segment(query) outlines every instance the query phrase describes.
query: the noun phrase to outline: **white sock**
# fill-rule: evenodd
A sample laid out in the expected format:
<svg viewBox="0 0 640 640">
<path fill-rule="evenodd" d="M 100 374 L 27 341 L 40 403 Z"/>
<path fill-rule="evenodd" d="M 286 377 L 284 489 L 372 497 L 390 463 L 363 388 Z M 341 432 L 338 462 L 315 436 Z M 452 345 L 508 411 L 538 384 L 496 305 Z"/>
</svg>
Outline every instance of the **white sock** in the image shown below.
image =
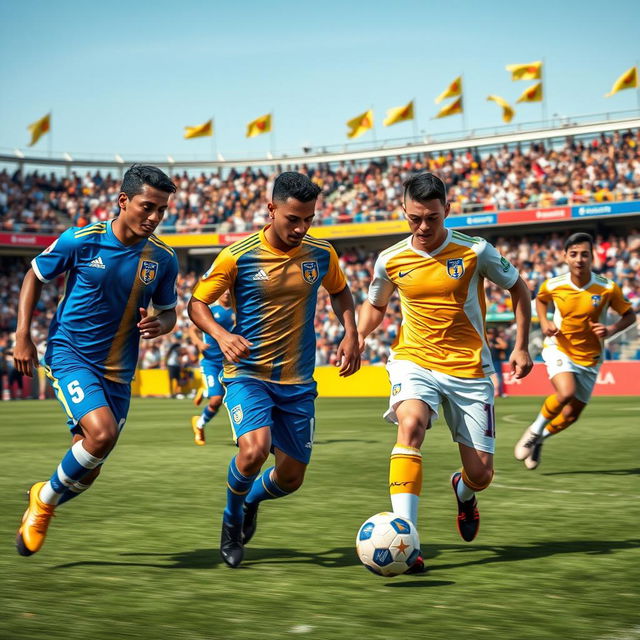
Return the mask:
<svg viewBox="0 0 640 640">
<path fill-rule="evenodd" d="M 41 488 L 38 497 L 42 503 L 53 505 L 57 505 L 58 502 L 62 494 L 54 491 L 52 486 L 49 481 Z"/>
<path fill-rule="evenodd" d="M 539 413 L 535 421 L 529 426 L 529 430 L 537 435 L 541 435 L 545 427 L 550 421 L 550 419 L 545 418 L 542 413 Z"/>
<path fill-rule="evenodd" d="M 419 502 L 419 496 L 408 493 L 391 494 L 392 512 L 410 520 L 417 529 L 418 508 Z"/>
<path fill-rule="evenodd" d="M 554 435 L 556 435 L 546 429 L 542 432 L 542 436 L 543 440 Z"/>
<path fill-rule="evenodd" d="M 456 490 L 458 498 L 463 502 L 466 502 L 470 500 L 474 497 L 475 493 L 472 489 L 467 486 L 461 477 Z"/>
<path fill-rule="evenodd" d="M 203 429 L 204 429 L 205 425 L 205 423 L 202 416 L 201 415 L 198 419 L 197 423 L 196 423 L 198 428 Z"/>
</svg>

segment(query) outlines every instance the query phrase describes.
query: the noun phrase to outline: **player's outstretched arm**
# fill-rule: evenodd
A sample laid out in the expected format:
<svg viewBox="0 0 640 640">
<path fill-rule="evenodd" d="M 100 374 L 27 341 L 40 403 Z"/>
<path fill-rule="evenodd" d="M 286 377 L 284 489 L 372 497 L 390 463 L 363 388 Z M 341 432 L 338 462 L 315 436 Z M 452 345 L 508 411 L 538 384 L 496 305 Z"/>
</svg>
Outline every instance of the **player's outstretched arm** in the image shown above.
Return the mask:
<svg viewBox="0 0 640 640">
<path fill-rule="evenodd" d="M 374 329 L 377 328 L 384 318 L 387 306 L 376 306 L 367 300 L 361 305 L 358 321 L 358 341 L 361 354 L 365 347 L 365 340 Z"/>
<path fill-rule="evenodd" d="M 40 298 L 42 287 L 42 283 L 36 276 L 32 269 L 29 269 L 24 278 L 19 297 L 15 347 L 13 351 L 14 364 L 19 373 L 32 377 L 34 368 L 38 363 L 37 351 L 31 336 L 31 324 L 34 309 Z"/>
<path fill-rule="evenodd" d="M 512 304 L 516 322 L 516 336 L 514 348 L 510 356 L 509 361 L 511 372 L 517 379 L 524 378 L 531 370 L 533 365 L 528 350 L 529 331 L 531 320 L 531 294 L 525 282 L 519 276 L 517 281 L 509 290 L 512 300 Z"/>
<path fill-rule="evenodd" d="M 147 339 L 152 339 L 164 334 L 169 333 L 175 325 L 177 319 L 175 309 L 171 309 L 163 310 L 156 315 L 149 315 L 146 309 L 139 307 L 141 318 L 140 322 L 137 324 L 142 338 Z"/>
<path fill-rule="evenodd" d="M 600 338 L 604 339 L 610 337 L 632 325 L 636 322 L 636 316 L 632 309 L 628 309 L 613 325 L 606 325 L 602 323 L 594 323 L 590 321 L 591 330 Z"/>
<path fill-rule="evenodd" d="M 213 337 L 218 344 L 223 354 L 228 361 L 235 363 L 248 356 L 252 343 L 240 335 L 229 332 L 216 322 L 207 304 L 192 296 L 188 304 L 188 313 L 191 320 L 199 329 Z"/>
<path fill-rule="evenodd" d="M 537 298 L 535 302 L 537 315 L 542 333 L 546 336 L 551 337 L 556 335 L 560 332 L 554 322 L 547 319 L 548 304 Z"/>
<path fill-rule="evenodd" d="M 339 293 L 331 296 L 332 307 L 345 330 L 345 334 L 337 350 L 337 366 L 340 366 L 339 376 L 346 377 L 356 372 L 360 367 L 361 362 L 355 318 L 355 309 L 352 295 L 347 285 Z"/>
</svg>

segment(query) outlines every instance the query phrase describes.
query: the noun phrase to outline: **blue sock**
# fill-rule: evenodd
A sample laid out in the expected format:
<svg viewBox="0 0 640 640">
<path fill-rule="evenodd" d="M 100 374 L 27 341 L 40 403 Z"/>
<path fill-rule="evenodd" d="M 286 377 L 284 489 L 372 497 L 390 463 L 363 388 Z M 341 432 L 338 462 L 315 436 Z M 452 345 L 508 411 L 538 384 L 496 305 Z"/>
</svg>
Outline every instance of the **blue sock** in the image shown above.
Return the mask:
<svg viewBox="0 0 640 640">
<path fill-rule="evenodd" d="M 201 416 L 200 421 L 203 426 L 209 422 L 217 413 L 217 409 L 216 411 L 212 411 L 210 410 L 208 405 L 207 405 L 202 412 Z"/>
<path fill-rule="evenodd" d="M 272 477 L 272 473 L 275 467 L 272 467 L 264 471 L 260 477 L 256 478 L 246 498 L 246 503 L 251 504 L 256 504 L 264 500 L 276 499 L 288 495 L 293 492 L 286 491 L 279 486 Z"/>
<path fill-rule="evenodd" d="M 58 506 L 76 497 L 88 489 L 92 484 L 86 484 L 76 481 L 71 487 L 66 489 L 58 501 Z"/>
<path fill-rule="evenodd" d="M 239 472 L 236 463 L 236 456 L 230 462 L 228 470 L 227 487 L 227 501 L 223 516 L 224 521 L 229 524 L 236 525 L 242 524 L 243 518 L 243 507 L 245 499 L 257 475 L 245 476 Z"/>
</svg>

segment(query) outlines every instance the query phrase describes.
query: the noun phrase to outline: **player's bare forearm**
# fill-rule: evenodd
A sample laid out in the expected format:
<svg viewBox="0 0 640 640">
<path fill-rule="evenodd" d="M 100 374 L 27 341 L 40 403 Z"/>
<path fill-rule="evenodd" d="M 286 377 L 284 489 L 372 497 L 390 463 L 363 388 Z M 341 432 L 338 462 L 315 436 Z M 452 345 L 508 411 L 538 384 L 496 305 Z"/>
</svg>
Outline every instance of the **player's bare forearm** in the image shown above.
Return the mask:
<svg viewBox="0 0 640 640">
<path fill-rule="evenodd" d="M 159 313 L 155 315 L 149 315 L 147 310 L 141 307 L 139 310 L 141 318 L 137 325 L 142 339 L 152 339 L 164 334 L 168 333 L 172 330 L 176 323 L 177 318 L 175 309 L 171 309 L 163 310 Z"/>
<path fill-rule="evenodd" d="M 352 295 L 347 285 L 343 290 L 338 293 L 331 296 L 332 306 L 341 323 L 345 329 L 345 335 L 338 348 L 336 365 L 340 367 L 339 376 L 346 377 L 353 374 L 360 368 L 360 351 L 358 345 L 358 338 L 355 319 L 355 309 Z"/>
<path fill-rule="evenodd" d="M 605 325 L 601 323 L 590 323 L 592 331 L 600 338 L 608 338 L 622 331 L 636 322 L 636 316 L 632 309 L 628 309 L 618 320 L 618 321 L 611 325 Z"/>
<path fill-rule="evenodd" d="M 42 283 L 36 276 L 32 269 L 29 269 L 24 278 L 19 297 L 15 347 L 13 353 L 15 368 L 23 375 L 32 376 L 34 366 L 37 366 L 37 351 L 31 337 L 31 325 L 33 313 L 41 294 Z"/>
<path fill-rule="evenodd" d="M 358 330 L 359 347 L 362 353 L 365 345 L 365 340 L 368 336 L 383 320 L 386 310 L 386 305 L 382 306 L 375 306 L 367 300 L 361 305 L 358 321 L 357 332 Z"/>
<path fill-rule="evenodd" d="M 518 378 L 524 378 L 531 370 L 533 365 L 528 351 L 529 333 L 529 329 L 531 321 L 531 294 L 525 282 L 519 277 L 514 286 L 509 289 L 516 322 L 516 336 L 514 348 L 509 359 L 512 373 Z"/>
<path fill-rule="evenodd" d="M 535 302 L 537 315 L 542 333 L 547 336 L 552 336 L 557 334 L 558 330 L 554 323 L 547 320 L 548 304 L 536 298 Z"/>
<path fill-rule="evenodd" d="M 355 318 L 355 308 L 352 294 L 347 285 L 344 289 L 337 294 L 331 295 L 331 300 L 332 306 L 347 335 L 351 334 L 356 337 L 357 332 Z"/>
</svg>

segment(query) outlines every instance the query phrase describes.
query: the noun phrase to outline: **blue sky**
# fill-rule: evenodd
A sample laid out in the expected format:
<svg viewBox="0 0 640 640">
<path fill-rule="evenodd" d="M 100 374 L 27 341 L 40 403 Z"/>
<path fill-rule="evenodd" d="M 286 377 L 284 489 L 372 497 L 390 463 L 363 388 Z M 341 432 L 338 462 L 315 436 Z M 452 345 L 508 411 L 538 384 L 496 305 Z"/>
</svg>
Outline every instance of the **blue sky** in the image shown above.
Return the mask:
<svg viewBox="0 0 640 640">
<path fill-rule="evenodd" d="M 362 2 L 196 2 L 192 0 L 146 2 L 5 0 L 0 6 L 0 150 L 25 149 L 30 137 L 25 126 L 52 110 L 52 146 L 54 153 L 70 152 L 76 157 L 121 155 L 126 160 L 166 158 L 167 153 L 178 159 L 211 157 L 213 147 L 211 139 L 183 140 L 183 126 L 200 124 L 215 115 L 215 148 L 227 158 L 265 155 L 272 145 L 276 152 L 297 153 L 305 144 L 317 147 L 347 143 L 345 121 L 372 106 L 375 114 L 377 140 L 413 135 L 411 122 L 383 129 L 385 110 L 415 98 L 419 130 L 429 133 L 455 132 L 463 127 L 460 115 L 435 121 L 435 98 L 459 73 L 464 73 L 467 124 L 473 128 L 501 125 L 499 108 L 485 99 L 492 92 L 513 103 L 530 82 L 512 82 L 504 65 L 544 59 L 548 114 L 576 115 L 638 109 L 637 91 L 624 91 L 609 99 L 603 97 L 618 76 L 640 59 L 640 12 L 637 2 L 617 0 L 607 2 L 551 0 L 531 2 L 414 1 Z M 245 139 L 246 122 L 272 110 L 274 114 L 274 140 L 268 135 Z M 515 123 L 541 119 L 540 104 L 516 104 Z M 44 136 L 34 149 L 45 154 L 50 142 Z M 370 132 L 358 140 L 373 140 Z"/>
</svg>

